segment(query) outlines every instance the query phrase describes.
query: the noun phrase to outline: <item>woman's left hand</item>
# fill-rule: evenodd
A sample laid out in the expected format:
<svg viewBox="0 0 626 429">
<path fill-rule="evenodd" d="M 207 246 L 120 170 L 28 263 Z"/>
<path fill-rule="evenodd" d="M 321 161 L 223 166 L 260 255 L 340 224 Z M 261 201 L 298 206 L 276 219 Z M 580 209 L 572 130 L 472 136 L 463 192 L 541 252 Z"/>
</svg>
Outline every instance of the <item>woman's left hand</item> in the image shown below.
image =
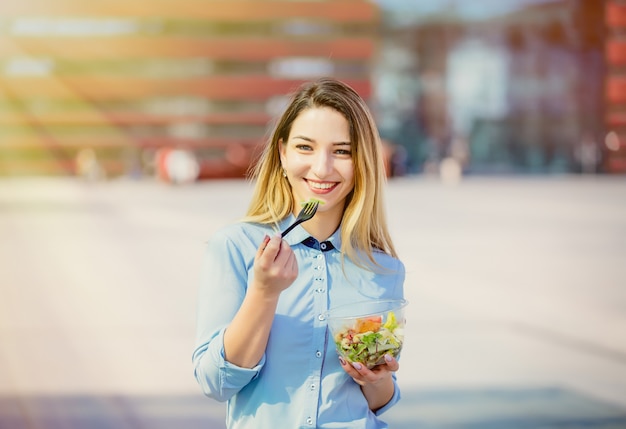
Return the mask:
<svg viewBox="0 0 626 429">
<path fill-rule="evenodd" d="M 352 377 L 355 382 L 359 385 L 367 401 L 369 408 L 375 412 L 387 404 L 392 398 L 394 394 L 394 384 L 392 378 L 392 374 L 399 369 L 399 365 L 396 359 L 388 354 L 385 357 L 385 363 L 378 365 L 369 370 L 363 363 L 350 363 L 340 356 L 339 360 L 342 367 L 345 372 Z"/>
<path fill-rule="evenodd" d="M 385 355 L 385 363 L 376 366 L 369 370 L 364 364 L 355 362 L 351 363 L 340 357 L 339 360 L 341 365 L 345 372 L 353 378 L 356 383 L 362 386 L 365 386 L 369 384 L 376 385 L 391 378 L 391 374 L 399 369 L 399 363 L 392 355 Z"/>
</svg>

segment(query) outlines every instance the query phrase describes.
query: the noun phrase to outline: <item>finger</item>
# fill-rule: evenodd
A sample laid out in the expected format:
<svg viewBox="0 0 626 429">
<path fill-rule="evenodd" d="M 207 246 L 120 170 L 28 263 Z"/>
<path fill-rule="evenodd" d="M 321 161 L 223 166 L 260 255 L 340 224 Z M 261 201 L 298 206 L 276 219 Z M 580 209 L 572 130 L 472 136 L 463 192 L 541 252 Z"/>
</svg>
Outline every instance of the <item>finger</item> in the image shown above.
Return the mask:
<svg viewBox="0 0 626 429">
<path fill-rule="evenodd" d="M 275 266 L 280 270 L 281 276 L 292 281 L 297 277 L 298 273 L 298 269 L 297 260 L 294 253 L 290 247 L 286 242 L 283 242 L 279 245 L 281 246 L 277 256 L 274 262 Z"/>
<path fill-rule="evenodd" d="M 352 362 L 351 364 L 354 369 L 355 369 L 357 373 L 364 377 L 366 377 L 371 376 L 372 372 L 363 364 L 359 362 Z"/>
<path fill-rule="evenodd" d="M 352 377 L 358 377 L 359 375 L 358 371 L 354 368 L 352 363 L 347 361 L 347 360 L 340 356 L 339 359 L 340 364 L 346 373 Z"/>
<path fill-rule="evenodd" d="M 284 240 L 280 239 L 279 244 L 279 249 L 277 254 L 275 258 L 276 263 L 280 266 L 285 269 L 291 269 L 292 263 L 292 258 L 296 258 L 291 248 L 288 243 Z"/>
<path fill-rule="evenodd" d="M 256 256 L 257 258 L 261 256 L 270 240 L 270 237 L 267 235 L 266 234 L 262 242 L 258 248 Z"/>
<path fill-rule="evenodd" d="M 361 363 L 357 362 L 353 362 L 352 366 L 356 371 L 357 374 L 353 377 L 357 383 L 361 384 L 366 383 L 375 383 L 380 380 L 381 376 L 383 372 L 390 373 L 391 371 L 386 367 L 388 366 L 384 364 L 376 366 L 370 369 L 365 365 Z"/>
<path fill-rule="evenodd" d="M 398 371 L 399 367 L 399 363 L 398 362 L 393 356 L 389 354 L 385 354 L 384 358 L 387 366 L 388 370 L 393 372 Z"/>
<path fill-rule="evenodd" d="M 280 250 L 281 244 L 281 236 L 274 236 L 267 239 L 263 240 L 266 241 L 264 250 L 260 254 L 265 257 L 271 261 L 275 260 Z"/>
</svg>

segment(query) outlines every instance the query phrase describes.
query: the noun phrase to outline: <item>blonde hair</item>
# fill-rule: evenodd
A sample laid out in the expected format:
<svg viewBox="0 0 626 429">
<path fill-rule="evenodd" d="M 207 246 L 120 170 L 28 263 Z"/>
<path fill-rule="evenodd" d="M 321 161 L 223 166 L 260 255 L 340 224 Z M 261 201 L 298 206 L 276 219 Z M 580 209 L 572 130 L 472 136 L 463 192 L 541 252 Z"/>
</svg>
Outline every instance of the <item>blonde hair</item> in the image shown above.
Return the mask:
<svg viewBox="0 0 626 429">
<path fill-rule="evenodd" d="M 323 78 L 304 84 L 293 94 L 287 108 L 276 124 L 258 160 L 251 170 L 250 178 L 256 181 L 251 202 L 244 221 L 266 224 L 276 223 L 288 216 L 294 211 L 291 185 L 283 175 L 279 152 L 279 144 L 288 140 L 292 124 L 301 112 L 309 108 L 329 107 L 344 115 L 350 126 L 350 136 L 353 143 L 354 188 L 347 198 L 341 224 L 342 254 L 361 267 L 373 267 L 377 265 L 373 255 L 374 251 L 381 251 L 395 257 L 397 256 L 387 226 L 383 198 L 383 187 L 386 182 L 386 178 L 381 141 L 373 118 L 364 100 L 350 87 L 344 83 L 332 78 Z"/>
</svg>

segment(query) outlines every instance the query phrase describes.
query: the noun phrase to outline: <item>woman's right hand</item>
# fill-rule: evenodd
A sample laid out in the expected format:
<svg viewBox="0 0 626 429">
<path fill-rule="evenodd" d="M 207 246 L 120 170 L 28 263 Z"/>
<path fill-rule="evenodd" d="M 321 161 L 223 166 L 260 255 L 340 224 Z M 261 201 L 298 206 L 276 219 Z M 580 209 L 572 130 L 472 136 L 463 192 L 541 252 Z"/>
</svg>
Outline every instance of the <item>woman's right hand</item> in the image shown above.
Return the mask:
<svg viewBox="0 0 626 429">
<path fill-rule="evenodd" d="M 290 286 L 297 277 L 298 271 L 297 260 L 290 246 L 284 241 L 280 235 L 276 235 L 270 238 L 267 235 L 257 250 L 254 265 L 254 274 L 253 287 L 257 288 L 259 292 L 266 294 L 270 297 L 276 297 L 281 292 Z"/>
</svg>

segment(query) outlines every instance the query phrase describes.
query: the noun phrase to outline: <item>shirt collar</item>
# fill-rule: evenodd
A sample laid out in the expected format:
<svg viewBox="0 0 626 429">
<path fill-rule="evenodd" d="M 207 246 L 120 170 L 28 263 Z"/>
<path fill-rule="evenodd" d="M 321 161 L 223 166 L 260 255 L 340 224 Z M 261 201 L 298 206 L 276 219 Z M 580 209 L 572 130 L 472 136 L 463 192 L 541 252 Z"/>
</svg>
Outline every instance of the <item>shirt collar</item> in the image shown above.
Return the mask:
<svg viewBox="0 0 626 429">
<path fill-rule="evenodd" d="M 310 236 L 301 243 L 308 247 L 318 250 L 320 250 L 324 252 L 329 251 L 334 249 L 334 245 L 329 241 L 318 242 L 314 237 Z"/>
<path fill-rule="evenodd" d="M 310 247 L 318 248 L 319 244 L 300 224 L 293 229 L 284 239 L 290 246 L 297 244 L 302 243 Z M 341 250 L 341 225 L 325 242 L 329 243 L 331 247 L 337 250 Z M 295 216 L 291 213 L 289 216 L 282 220 L 279 224 L 280 231 L 282 231 L 295 221 Z M 310 238 L 314 239 L 316 244 L 312 246 L 304 242 Z M 325 249 L 329 251 L 333 249 Z"/>
</svg>

